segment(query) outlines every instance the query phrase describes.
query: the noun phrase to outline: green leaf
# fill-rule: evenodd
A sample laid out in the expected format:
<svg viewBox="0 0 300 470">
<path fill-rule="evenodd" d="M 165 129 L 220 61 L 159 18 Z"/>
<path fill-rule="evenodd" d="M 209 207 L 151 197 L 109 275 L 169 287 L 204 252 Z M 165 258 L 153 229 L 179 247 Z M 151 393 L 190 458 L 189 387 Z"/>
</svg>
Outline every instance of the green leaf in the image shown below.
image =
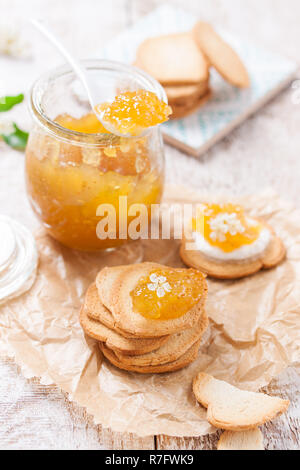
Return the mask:
<svg viewBox="0 0 300 470">
<path fill-rule="evenodd" d="M 3 112 L 8 111 L 14 107 L 15 105 L 21 103 L 24 99 L 24 95 L 22 94 L 20 94 L 16 96 L 10 96 L 0 97 L 0 112 Z"/>
<path fill-rule="evenodd" d="M 1 136 L 4 142 L 11 147 L 17 150 L 25 150 L 29 134 L 25 132 L 18 128 L 18 126 L 14 123 L 13 122 L 14 132 L 6 135 L 5 134 L 1 134 Z"/>
</svg>

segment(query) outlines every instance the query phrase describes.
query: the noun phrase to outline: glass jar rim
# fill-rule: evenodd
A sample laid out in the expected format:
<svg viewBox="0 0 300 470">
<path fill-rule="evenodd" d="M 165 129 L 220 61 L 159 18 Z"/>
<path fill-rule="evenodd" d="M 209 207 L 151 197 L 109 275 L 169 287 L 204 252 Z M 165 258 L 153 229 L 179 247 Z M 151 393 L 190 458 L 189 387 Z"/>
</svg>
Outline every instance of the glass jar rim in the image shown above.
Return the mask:
<svg viewBox="0 0 300 470">
<path fill-rule="evenodd" d="M 78 145 L 92 146 L 107 145 L 107 140 L 112 145 L 117 144 L 121 137 L 106 133 L 85 133 L 67 129 L 51 119 L 44 111 L 41 104 L 41 99 L 47 85 L 50 81 L 73 72 L 69 65 L 65 64 L 49 71 L 45 73 L 35 81 L 31 89 L 30 98 L 30 109 L 34 119 L 49 133 L 63 141 L 70 143 L 71 140 Z M 143 83 L 146 89 L 155 93 L 159 99 L 167 103 L 167 97 L 164 89 L 156 79 L 140 69 L 131 65 L 127 65 L 119 62 L 102 59 L 88 59 L 80 61 L 87 70 L 95 70 L 100 69 L 126 73 L 139 78 Z M 91 138 L 97 141 L 91 143 Z"/>
</svg>

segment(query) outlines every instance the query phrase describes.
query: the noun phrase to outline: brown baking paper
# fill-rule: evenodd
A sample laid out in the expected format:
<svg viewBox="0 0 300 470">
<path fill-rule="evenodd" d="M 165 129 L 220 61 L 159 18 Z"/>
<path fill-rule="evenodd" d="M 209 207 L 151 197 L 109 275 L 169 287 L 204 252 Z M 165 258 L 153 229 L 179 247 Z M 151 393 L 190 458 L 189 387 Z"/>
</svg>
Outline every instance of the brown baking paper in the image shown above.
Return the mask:
<svg viewBox="0 0 300 470">
<path fill-rule="evenodd" d="M 151 260 L 178 267 L 182 266 L 178 253 L 179 242 L 174 240 L 135 242 L 110 253 L 98 254 L 87 254 L 68 250 L 46 236 L 42 229 L 37 235 L 40 263 L 37 279 L 30 292 L 8 303 L 0 308 L 0 355 L 14 358 L 26 378 L 39 377 L 42 384 L 56 384 L 94 417 L 94 421 L 115 431 L 132 432 L 142 436 L 157 434 L 165 434 L 175 436 L 198 436 L 214 431 L 205 419 L 206 411 L 197 404 L 191 390 L 192 378 L 200 371 L 205 371 L 245 389 L 258 390 L 290 364 L 299 360 L 300 340 L 300 214 L 271 193 L 239 200 L 255 216 L 264 217 L 283 239 L 287 248 L 287 260 L 274 270 L 261 272 L 244 280 L 229 282 L 208 280 L 209 288 L 207 311 L 210 318 L 210 326 L 196 362 L 179 372 L 160 375 L 142 375 L 120 371 L 103 359 L 95 341 L 84 336 L 78 320 L 80 306 L 87 288 L 102 267 Z M 179 203 L 204 201 L 207 197 L 176 188 L 166 192 L 165 201 Z"/>
</svg>

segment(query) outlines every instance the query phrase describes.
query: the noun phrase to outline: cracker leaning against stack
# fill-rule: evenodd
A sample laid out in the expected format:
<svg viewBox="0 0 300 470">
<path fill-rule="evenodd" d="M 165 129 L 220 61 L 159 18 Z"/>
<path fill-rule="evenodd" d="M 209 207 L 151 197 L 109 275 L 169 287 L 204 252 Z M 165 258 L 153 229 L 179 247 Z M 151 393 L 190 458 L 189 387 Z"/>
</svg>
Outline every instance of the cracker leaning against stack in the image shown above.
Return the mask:
<svg viewBox="0 0 300 470">
<path fill-rule="evenodd" d="M 87 335 L 99 341 L 100 348 L 104 355 L 112 364 L 121 369 L 143 373 L 161 373 L 179 370 L 195 360 L 197 356 L 202 336 L 208 325 L 208 321 L 204 308 L 207 290 L 205 276 L 197 271 L 184 269 L 177 270 L 153 263 L 145 263 L 136 265 L 106 268 L 102 269 L 99 273 L 94 284 L 89 287 L 80 314 L 80 321 L 83 329 Z M 180 290 L 185 283 L 185 289 L 190 289 L 191 295 L 185 299 Z M 141 304 L 141 312 L 136 308 Z"/>
<path fill-rule="evenodd" d="M 208 422 L 217 428 L 225 430 L 220 439 L 218 445 L 218 450 L 264 450 L 263 437 L 261 432 L 258 427 L 276 418 L 286 411 L 290 404 L 289 400 L 285 400 L 278 397 L 274 397 L 261 393 L 257 393 L 241 390 L 221 380 L 218 380 L 205 373 L 201 372 L 193 379 L 193 391 L 196 398 L 200 405 L 207 409 L 207 418 Z"/>
<path fill-rule="evenodd" d="M 234 50 L 218 34 L 209 24 L 199 21 L 195 26 L 192 31 L 149 38 L 142 42 L 138 48 L 136 55 L 135 65 L 148 73 L 158 80 L 164 88 L 173 111 L 171 119 L 177 119 L 185 117 L 195 111 L 206 103 L 212 95 L 210 87 L 210 66 L 214 67 L 223 78 L 232 85 L 241 88 L 248 88 L 250 84 L 249 76 L 245 66 Z"/>
</svg>

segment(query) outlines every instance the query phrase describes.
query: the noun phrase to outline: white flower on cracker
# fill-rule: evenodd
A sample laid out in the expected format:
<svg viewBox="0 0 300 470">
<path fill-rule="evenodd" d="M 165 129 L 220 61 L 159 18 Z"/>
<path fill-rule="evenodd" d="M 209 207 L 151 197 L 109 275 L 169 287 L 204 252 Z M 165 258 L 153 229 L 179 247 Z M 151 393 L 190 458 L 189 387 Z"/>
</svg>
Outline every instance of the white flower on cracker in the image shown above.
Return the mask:
<svg viewBox="0 0 300 470">
<path fill-rule="evenodd" d="M 210 237 L 214 242 L 217 241 L 223 242 L 226 241 L 226 234 L 230 233 L 229 234 L 233 236 L 237 235 L 239 233 L 245 233 L 245 228 L 240 221 L 235 213 L 220 213 L 215 217 L 211 219 L 208 223 L 211 229 Z"/>
<path fill-rule="evenodd" d="M 147 286 L 150 291 L 156 291 L 157 297 L 161 298 L 165 296 L 165 294 L 171 291 L 171 287 L 169 283 L 167 282 L 167 278 L 163 276 L 158 276 L 154 273 L 150 275 L 150 279 L 151 283 L 150 282 Z"/>
</svg>

